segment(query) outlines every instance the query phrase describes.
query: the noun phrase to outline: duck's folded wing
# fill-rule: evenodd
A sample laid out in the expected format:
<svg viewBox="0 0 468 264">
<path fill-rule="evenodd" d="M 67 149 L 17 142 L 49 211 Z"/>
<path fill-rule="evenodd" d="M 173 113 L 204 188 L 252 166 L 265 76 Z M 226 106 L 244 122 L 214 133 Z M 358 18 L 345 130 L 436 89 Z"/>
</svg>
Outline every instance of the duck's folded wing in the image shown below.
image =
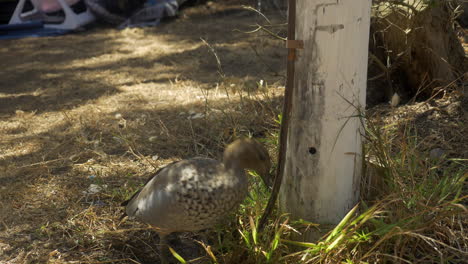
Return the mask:
<svg viewBox="0 0 468 264">
<path fill-rule="evenodd" d="M 182 187 L 185 181 L 187 190 L 193 188 L 199 184 L 208 182 L 217 175 L 216 171 L 222 163 L 212 159 L 202 158 L 191 158 L 193 159 L 184 160 L 173 163 L 165 167 L 148 180 L 145 186 L 128 201 L 123 203 L 126 207 L 125 211 L 128 216 L 134 216 L 143 220 L 155 219 L 159 219 L 160 215 L 153 215 L 162 212 L 169 212 L 176 209 L 172 207 L 176 204 L 177 196 L 176 194 L 184 191 Z"/>
<path fill-rule="evenodd" d="M 180 161 L 175 161 L 159 169 L 147 179 L 143 187 L 132 195 L 129 199 L 121 203 L 121 206 L 126 207 L 128 206 L 130 202 L 135 200 L 143 189 L 146 187 L 151 180 L 161 174 L 162 171 L 172 166 L 178 162 Z M 125 209 L 124 213 L 121 218 L 122 219 L 126 216 L 127 216 L 126 210 Z"/>
</svg>

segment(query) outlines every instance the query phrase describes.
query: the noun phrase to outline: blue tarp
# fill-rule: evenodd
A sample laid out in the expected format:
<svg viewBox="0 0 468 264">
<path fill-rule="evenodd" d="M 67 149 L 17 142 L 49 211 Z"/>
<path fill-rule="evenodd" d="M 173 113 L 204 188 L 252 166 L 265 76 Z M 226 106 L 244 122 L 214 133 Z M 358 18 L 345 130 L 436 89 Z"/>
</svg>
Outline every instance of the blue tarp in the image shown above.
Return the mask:
<svg viewBox="0 0 468 264">
<path fill-rule="evenodd" d="M 43 21 L 32 21 L 19 24 L 14 24 L 0 25 L 0 39 L 15 39 L 27 37 L 57 36 L 65 34 L 69 32 L 68 30 L 45 28 Z"/>
</svg>

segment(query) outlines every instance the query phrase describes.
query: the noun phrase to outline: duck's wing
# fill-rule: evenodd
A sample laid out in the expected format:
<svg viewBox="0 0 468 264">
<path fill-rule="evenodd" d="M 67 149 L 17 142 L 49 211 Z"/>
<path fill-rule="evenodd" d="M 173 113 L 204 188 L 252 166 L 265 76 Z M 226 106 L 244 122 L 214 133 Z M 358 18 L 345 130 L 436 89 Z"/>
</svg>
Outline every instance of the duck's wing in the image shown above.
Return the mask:
<svg viewBox="0 0 468 264">
<path fill-rule="evenodd" d="M 131 201 L 135 200 L 140 193 L 151 180 L 159 175 L 163 170 L 172 166 L 181 161 L 175 161 L 171 163 L 170 163 L 167 165 L 161 168 L 160 168 L 148 178 L 142 188 L 140 189 L 136 192 L 127 200 L 121 203 L 121 206 L 126 207 L 128 206 Z M 124 212 L 120 219 L 121 220 L 126 216 L 127 216 L 126 210 L 124 210 Z"/>
<path fill-rule="evenodd" d="M 202 158 L 193 158 L 191 159 L 174 162 L 157 171 L 153 176 L 148 179 L 143 188 L 133 195 L 129 200 L 122 203 L 128 216 L 137 216 L 145 218 L 153 218 L 152 214 L 153 214 L 156 207 L 160 211 L 171 210 L 169 202 L 174 200 L 174 196 L 173 192 L 177 192 L 181 182 L 188 181 L 205 181 L 216 175 L 207 171 L 215 171 L 214 168 L 220 165 L 220 162 L 212 159 Z"/>
<path fill-rule="evenodd" d="M 129 202 L 137 196 L 141 191 L 153 178 L 158 176 L 162 170 L 180 161 L 174 161 L 163 167 L 158 169 L 156 172 L 151 174 L 151 175 L 146 181 L 141 189 L 140 189 L 136 192 L 127 200 L 121 203 L 121 206 L 127 206 Z"/>
</svg>

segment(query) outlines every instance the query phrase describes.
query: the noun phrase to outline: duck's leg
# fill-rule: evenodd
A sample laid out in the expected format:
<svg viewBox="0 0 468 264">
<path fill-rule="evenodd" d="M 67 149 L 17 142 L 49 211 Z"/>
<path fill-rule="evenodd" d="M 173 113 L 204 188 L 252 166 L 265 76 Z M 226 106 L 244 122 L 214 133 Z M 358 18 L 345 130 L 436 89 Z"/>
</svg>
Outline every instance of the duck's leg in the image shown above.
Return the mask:
<svg viewBox="0 0 468 264">
<path fill-rule="evenodd" d="M 171 254 L 172 255 L 169 250 L 169 246 L 167 238 L 168 234 L 163 233 L 159 233 L 160 240 L 159 244 L 158 249 L 160 253 L 160 257 L 161 261 L 162 264 L 168 264 L 170 259 Z"/>
<path fill-rule="evenodd" d="M 206 233 L 206 229 L 204 232 L 200 232 L 198 233 L 199 241 L 200 242 L 206 245 L 209 245 L 208 234 Z"/>
</svg>

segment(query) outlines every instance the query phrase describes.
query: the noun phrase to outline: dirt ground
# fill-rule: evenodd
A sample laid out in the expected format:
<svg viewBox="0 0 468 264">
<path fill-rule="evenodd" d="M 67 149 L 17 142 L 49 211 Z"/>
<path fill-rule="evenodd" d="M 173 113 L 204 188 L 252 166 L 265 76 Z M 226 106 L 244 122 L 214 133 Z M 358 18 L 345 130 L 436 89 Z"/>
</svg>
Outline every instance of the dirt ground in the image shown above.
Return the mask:
<svg viewBox="0 0 468 264">
<path fill-rule="evenodd" d="M 36 38 L 2 41 L 0 51 L 0 263 L 13 263 L 110 261 L 134 263 L 153 262 L 158 259 L 156 248 L 157 236 L 140 225 L 131 221 L 120 224 L 120 203 L 146 180 L 146 174 L 171 161 L 198 155 L 218 158 L 225 144 L 240 135 L 268 136 L 266 132 L 277 126 L 274 121 L 281 108 L 281 94 L 284 88 L 285 51 L 281 41 L 267 37 L 263 34 L 246 34 L 235 30 L 248 31 L 260 18 L 234 4 L 210 4 L 185 9 L 178 19 L 171 20 L 155 28 L 116 30 L 111 27 L 99 26 L 81 33 L 49 38 Z M 103 189 L 94 194 L 91 184 Z M 283 23 L 280 17 L 273 16 L 275 23 Z M 219 57 L 221 68 L 217 64 L 215 54 Z"/>
<path fill-rule="evenodd" d="M 225 144 L 241 134 L 269 139 L 278 127 L 274 120 L 280 112 L 285 79 L 285 50 L 281 41 L 262 34 L 246 34 L 238 31 L 252 30 L 260 18 L 234 4 L 209 3 L 184 10 L 180 17 L 154 28 L 117 30 L 110 27 L 98 26 L 81 33 L 51 38 L 36 38 L 2 41 L 0 51 L 0 263 L 155 263 L 159 258 L 156 250 L 157 236 L 144 226 L 132 221 L 119 222 L 121 211 L 119 204 L 136 190 L 155 169 L 172 161 L 198 155 L 218 158 Z M 431 125 L 426 131 L 428 137 L 435 134 L 452 138 L 428 145 L 427 150 L 443 147 L 449 155 L 467 158 L 466 122 L 468 111 L 463 96 L 447 97 L 434 102 L 415 106 L 421 112 L 405 107 L 394 110 L 387 106 L 377 111 L 391 121 L 397 116 Z M 197 256 L 192 247 L 179 249 L 184 257 Z M 272 12 L 273 23 L 284 23 L 284 17 Z M 283 26 L 272 29 L 284 37 Z M 441 118 L 449 122 L 440 127 Z M 273 142 L 265 141 L 272 148 Z"/>
</svg>

